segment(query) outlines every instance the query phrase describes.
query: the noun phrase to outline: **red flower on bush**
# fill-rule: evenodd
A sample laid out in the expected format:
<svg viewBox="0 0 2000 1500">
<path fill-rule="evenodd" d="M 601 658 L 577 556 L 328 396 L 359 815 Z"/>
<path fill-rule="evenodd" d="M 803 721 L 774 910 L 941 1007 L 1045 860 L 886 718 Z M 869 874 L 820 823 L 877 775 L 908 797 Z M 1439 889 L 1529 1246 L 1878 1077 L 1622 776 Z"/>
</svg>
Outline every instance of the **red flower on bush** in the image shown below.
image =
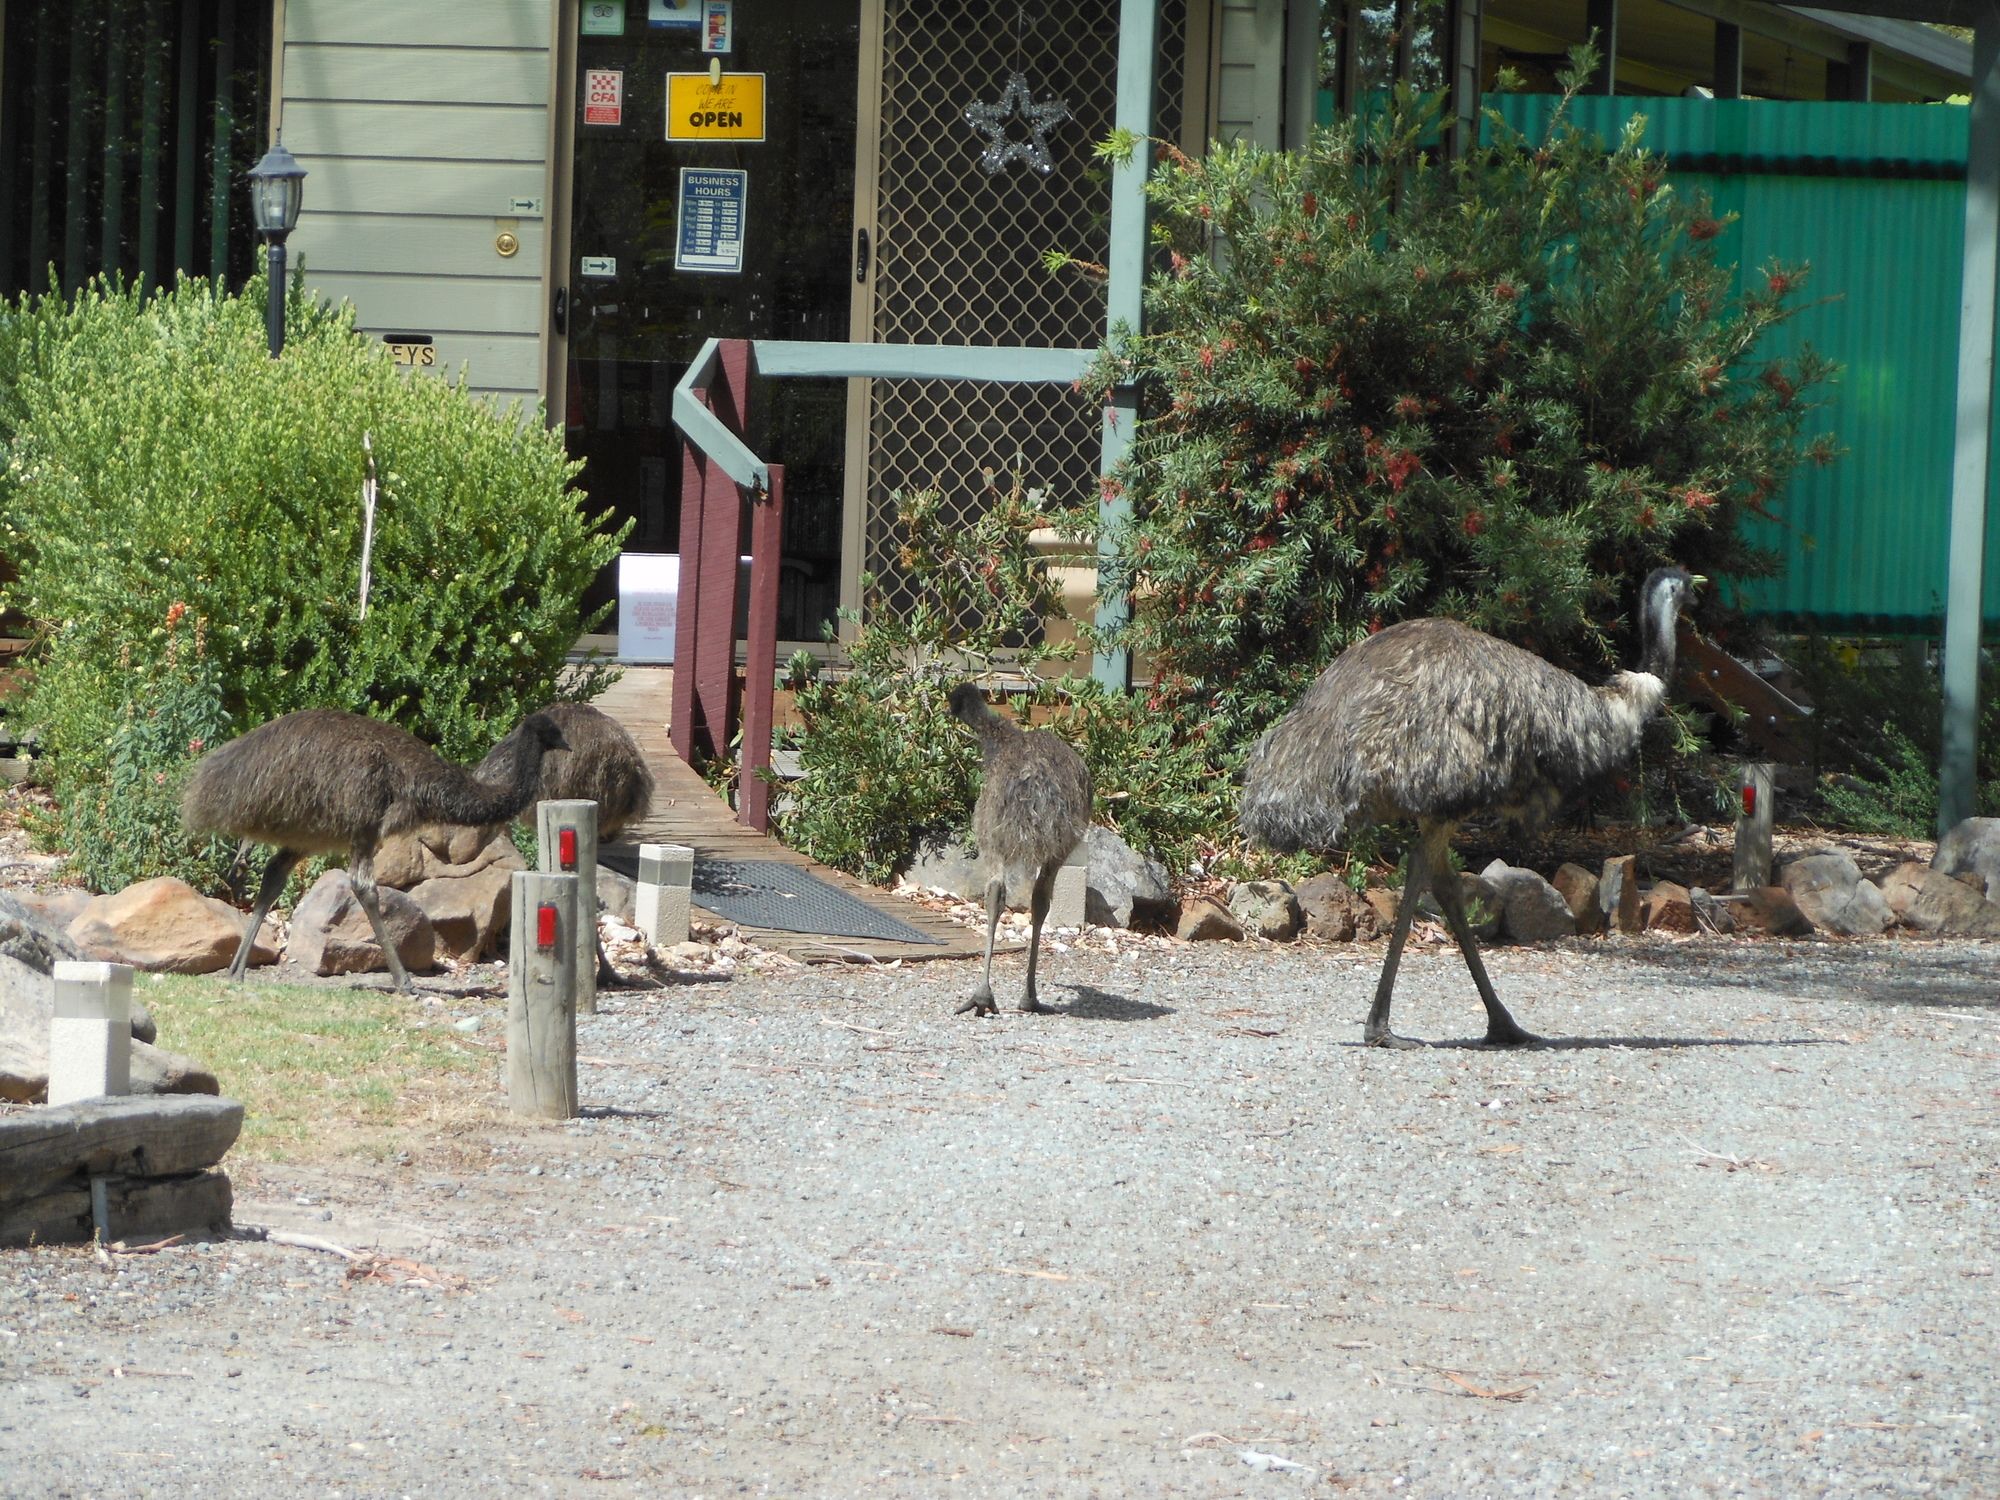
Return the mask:
<svg viewBox="0 0 2000 1500">
<path fill-rule="evenodd" d="M 1689 237 L 1697 242 L 1710 240 L 1718 236 L 1723 227 L 1720 221 L 1708 216 L 1701 216 L 1693 220 L 1688 227 Z"/>
<path fill-rule="evenodd" d="M 1795 278 L 1788 273 L 1782 272 L 1771 272 L 1767 278 L 1767 288 L 1772 296 L 1781 297 L 1789 293 L 1795 284 Z"/>
<path fill-rule="evenodd" d="M 1301 200 L 1301 208 L 1305 215 L 1309 217 L 1315 216 L 1317 211 L 1317 197 L 1315 193 L 1308 191 Z"/>
<path fill-rule="evenodd" d="M 1391 455 L 1385 463 L 1385 471 L 1393 491 L 1401 492 L 1410 477 L 1421 470 L 1421 461 L 1416 454 L 1404 450 Z"/>
<path fill-rule="evenodd" d="M 1713 493 L 1691 486 L 1683 491 L 1682 498 L 1688 509 L 1698 511 L 1707 511 L 1717 503 L 1718 496 Z"/>
<path fill-rule="evenodd" d="M 1482 533 L 1485 528 L 1485 518 L 1482 512 L 1475 510 L 1466 515 L 1462 523 L 1464 534 L 1469 538 L 1476 537 Z"/>
<path fill-rule="evenodd" d="M 181 601 L 174 601 L 168 608 L 165 619 L 166 628 L 170 631 L 176 627 L 187 611 L 187 605 Z"/>
<path fill-rule="evenodd" d="M 1397 399 L 1394 409 L 1396 416 L 1404 418 L 1413 418 L 1421 416 L 1424 410 L 1424 403 L 1414 395 L 1405 394 Z"/>
<path fill-rule="evenodd" d="M 1506 302 L 1514 301 L 1518 294 L 1517 290 L 1511 282 L 1503 279 L 1494 286 L 1494 294 L 1496 299 Z"/>
</svg>

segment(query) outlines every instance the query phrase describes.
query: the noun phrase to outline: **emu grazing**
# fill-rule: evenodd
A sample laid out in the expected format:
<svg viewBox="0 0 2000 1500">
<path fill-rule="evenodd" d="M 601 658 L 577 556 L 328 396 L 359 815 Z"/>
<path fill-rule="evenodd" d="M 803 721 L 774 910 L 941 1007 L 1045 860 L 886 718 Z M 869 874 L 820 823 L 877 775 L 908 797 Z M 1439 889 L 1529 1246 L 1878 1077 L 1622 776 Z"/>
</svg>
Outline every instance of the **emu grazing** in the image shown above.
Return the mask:
<svg viewBox="0 0 2000 1500">
<path fill-rule="evenodd" d="M 621 724 L 600 710 L 581 703 L 564 702 L 549 705 L 540 711 L 558 727 L 568 748 L 552 750 L 542 761 L 537 789 L 521 817 L 542 801 L 587 800 L 597 803 L 597 830 L 600 840 L 609 840 L 649 815 L 655 780 L 636 742 Z M 503 778 L 517 751 L 525 723 L 495 745 L 475 770 L 483 780 Z M 612 984 L 619 981 L 598 934 L 596 943 L 599 984 Z"/>
<path fill-rule="evenodd" d="M 1032 882 L 1030 941 L 1025 989 L 1018 1008 L 1029 1013 L 1043 1010 L 1035 989 L 1040 937 L 1059 869 L 1088 830 L 1092 805 L 1092 782 L 1087 765 L 1072 747 L 1050 731 L 1024 731 L 989 707 L 976 683 L 957 685 L 948 699 L 951 713 L 978 733 L 982 760 L 982 786 L 974 808 L 973 831 L 986 874 L 987 929 L 982 982 L 957 1013 L 993 1014 L 996 1008 L 992 986 L 992 960 L 995 930 L 1009 890 Z"/>
<path fill-rule="evenodd" d="M 1247 835 L 1280 852 L 1333 849 L 1349 819 L 1413 821 L 1417 826 L 1394 929 L 1364 1031 L 1366 1044 L 1387 1047 L 1417 1046 L 1389 1031 L 1390 996 L 1416 904 L 1427 887 L 1434 892 L 1477 987 L 1488 1017 L 1487 1046 L 1526 1045 L 1539 1039 L 1518 1026 L 1498 998 L 1482 964 L 1447 853 L 1458 822 L 1482 810 L 1532 822 L 1554 810 L 1563 792 L 1625 760 L 1636 749 L 1645 723 L 1661 703 L 1673 671 L 1677 619 L 1691 586 L 1703 581 L 1674 566 L 1652 572 L 1640 591 L 1643 652 L 1639 667 L 1595 688 L 1526 651 L 1448 619 L 1429 618 L 1400 623 L 1354 644 L 1332 662 L 1289 713 L 1255 744 L 1246 767 L 1239 822 Z"/>
<path fill-rule="evenodd" d="M 568 747 L 556 722 L 546 714 L 531 714 L 521 724 L 504 781 L 488 781 L 444 759 L 405 729 L 357 714 L 325 708 L 299 711 L 272 720 L 201 757 L 183 790 L 182 822 L 193 833 L 216 833 L 274 846 L 239 948 L 227 972 L 242 979 L 256 933 L 298 862 L 308 854 L 347 851 L 349 879 L 400 990 L 413 986 L 381 918 L 371 865 L 382 838 L 428 823 L 489 824 L 509 822 L 534 797 L 545 752 Z"/>
</svg>

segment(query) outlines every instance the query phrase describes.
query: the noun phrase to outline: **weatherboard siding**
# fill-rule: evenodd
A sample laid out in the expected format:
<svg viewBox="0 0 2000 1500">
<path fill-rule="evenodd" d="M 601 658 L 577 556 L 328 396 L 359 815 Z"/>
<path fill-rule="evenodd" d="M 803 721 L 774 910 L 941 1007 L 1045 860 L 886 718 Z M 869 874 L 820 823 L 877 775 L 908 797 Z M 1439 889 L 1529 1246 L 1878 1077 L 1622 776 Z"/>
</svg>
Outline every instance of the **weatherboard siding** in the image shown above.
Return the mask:
<svg viewBox="0 0 2000 1500">
<path fill-rule="evenodd" d="M 436 351 L 433 369 L 501 400 L 540 400 L 544 356 L 552 37 L 558 0 L 288 0 L 283 9 L 282 126 L 284 142 L 307 169 L 303 213 L 289 246 L 317 295 L 353 304 L 360 328 L 373 334 L 428 334 Z M 504 258 L 495 248 L 503 230 L 519 239 L 518 253 Z"/>
</svg>

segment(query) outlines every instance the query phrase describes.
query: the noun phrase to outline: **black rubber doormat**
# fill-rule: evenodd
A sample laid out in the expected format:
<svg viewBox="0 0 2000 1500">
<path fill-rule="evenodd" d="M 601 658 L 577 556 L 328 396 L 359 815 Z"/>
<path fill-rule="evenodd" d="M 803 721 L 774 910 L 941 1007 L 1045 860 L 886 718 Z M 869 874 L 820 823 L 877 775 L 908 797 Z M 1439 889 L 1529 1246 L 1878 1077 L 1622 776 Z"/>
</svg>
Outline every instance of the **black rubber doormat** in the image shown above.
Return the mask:
<svg viewBox="0 0 2000 1500">
<path fill-rule="evenodd" d="M 880 912 L 795 865 L 772 861 L 743 861 L 697 858 L 692 877 L 692 904 L 738 924 L 794 932 L 942 946 L 944 942 L 886 913 Z"/>
</svg>

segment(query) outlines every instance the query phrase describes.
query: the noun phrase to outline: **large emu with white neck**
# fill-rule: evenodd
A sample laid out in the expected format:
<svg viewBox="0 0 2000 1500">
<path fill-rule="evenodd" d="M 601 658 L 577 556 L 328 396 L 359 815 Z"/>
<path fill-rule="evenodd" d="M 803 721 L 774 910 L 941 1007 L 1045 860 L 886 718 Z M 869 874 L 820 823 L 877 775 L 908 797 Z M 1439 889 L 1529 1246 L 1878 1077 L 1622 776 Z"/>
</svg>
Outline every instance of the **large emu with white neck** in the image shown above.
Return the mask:
<svg viewBox="0 0 2000 1500">
<path fill-rule="evenodd" d="M 1417 902 L 1427 888 L 1434 891 L 1488 1013 L 1487 1045 L 1525 1045 L 1538 1040 L 1515 1022 L 1496 994 L 1482 964 L 1447 853 L 1458 822 L 1477 812 L 1497 812 L 1530 822 L 1551 813 L 1565 792 L 1634 753 L 1644 725 L 1661 704 L 1673 672 L 1678 615 L 1696 578 L 1675 566 L 1650 573 L 1640 593 L 1643 647 L 1640 665 L 1595 688 L 1526 651 L 1446 618 L 1425 618 L 1392 626 L 1353 645 L 1331 663 L 1290 712 L 1255 745 L 1246 767 L 1239 822 L 1248 836 L 1281 852 L 1334 849 L 1349 821 L 1411 821 L 1417 828 L 1397 917 L 1363 1036 L 1370 1046 L 1417 1046 L 1388 1029 L 1395 974 Z"/>
</svg>

